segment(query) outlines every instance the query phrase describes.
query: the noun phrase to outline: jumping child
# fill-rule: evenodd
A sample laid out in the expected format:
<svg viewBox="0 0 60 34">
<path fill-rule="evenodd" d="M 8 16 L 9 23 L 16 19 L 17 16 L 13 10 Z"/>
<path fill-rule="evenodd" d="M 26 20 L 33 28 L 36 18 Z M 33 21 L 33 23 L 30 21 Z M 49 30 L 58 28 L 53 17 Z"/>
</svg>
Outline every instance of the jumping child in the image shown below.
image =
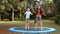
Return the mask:
<svg viewBox="0 0 60 34">
<path fill-rule="evenodd" d="M 30 12 L 30 8 L 27 8 L 27 11 L 25 13 L 26 22 L 25 25 L 25 29 L 29 29 L 29 23 L 30 15 L 32 15 L 31 10 Z"/>
<path fill-rule="evenodd" d="M 42 14 L 45 15 L 44 12 L 44 10 L 40 7 L 42 6 L 38 5 L 37 8 L 33 13 L 35 13 L 35 22 L 36 20 L 35 27 L 35 31 L 37 29 L 38 23 L 40 23 L 41 29 L 42 31 Z"/>
</svg>

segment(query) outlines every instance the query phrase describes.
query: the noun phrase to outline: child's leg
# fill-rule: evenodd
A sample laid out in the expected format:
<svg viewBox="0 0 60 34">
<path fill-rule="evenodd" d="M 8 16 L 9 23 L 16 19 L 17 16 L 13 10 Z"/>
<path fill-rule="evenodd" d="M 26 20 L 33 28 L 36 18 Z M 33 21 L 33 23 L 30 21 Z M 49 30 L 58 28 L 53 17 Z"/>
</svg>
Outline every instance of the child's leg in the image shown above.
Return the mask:
<svg viewBox="0 0 60 34">
<path fill-rule="evenodd" d="M 38 18 L 36 18 L 35 29 L 36 31 L 38 24 Z"/>
<path fill-rule="evenodd" d="M 26 19 L 25 29 L 29 29 L 29 18 Z"/>
<path fill-rule="evenodd" d="M 28 24 L 28 19 L 26 18 L 25 28 L 26 30 L 28 25 L 27 22 Z"/>
<path fill-rule="evenodd" d="M 29 30 L 29 17 L 27 23 L 27 27 Z"/>
<path fill-rule="evenodd" d="M 28 22 L 27 27 L 29 30 L 29 24 Z"/>
<path fill-rule="evenodd" d="M 42 20 L 40 16 L 39 20 L 41 28 L 42 31 Z"/>
<path fill-rule="evenodd" d="M 35 26 L 35 31 L 37 29 L 38 23 L 36 23 Z"/>
<path fill-rule="evenodd" d="M 40 21 L 41 31 L 42 29 L 42 21 Z"/>
<path fill-rule="evenodd" d="M 27 23 L 25 23 L 25 29 L 27 29 Z"/>
</svg>

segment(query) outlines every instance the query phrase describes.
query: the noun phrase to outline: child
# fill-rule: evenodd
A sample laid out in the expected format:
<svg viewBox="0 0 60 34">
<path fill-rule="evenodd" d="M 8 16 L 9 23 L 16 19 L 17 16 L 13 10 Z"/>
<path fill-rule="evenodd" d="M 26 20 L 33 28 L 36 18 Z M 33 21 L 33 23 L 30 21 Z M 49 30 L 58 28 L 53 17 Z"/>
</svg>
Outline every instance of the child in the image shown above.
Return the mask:
<svg viewBox="0 0 60 34">
<path fill-rule="evenodd" d="M 37 10 L 36 8 L 35 12 L 36 19 L 35 28 L 36 31 L 38 23 L 40 23 L 41 29 L 42 31 L 42 14 L 45 15 L 44 12 L 44 10 L 39 6 L 37 6 Z"/>
<path fill-rule="evenodd" d="M 30 8 L 27 8 L 27 11 L 25 13 L 26 22 L 25 25 L 25 29 L 29 29 L 29 23 L 30 15 L 32 15 L 31 11 L 30 13 Z"/>
</svg>

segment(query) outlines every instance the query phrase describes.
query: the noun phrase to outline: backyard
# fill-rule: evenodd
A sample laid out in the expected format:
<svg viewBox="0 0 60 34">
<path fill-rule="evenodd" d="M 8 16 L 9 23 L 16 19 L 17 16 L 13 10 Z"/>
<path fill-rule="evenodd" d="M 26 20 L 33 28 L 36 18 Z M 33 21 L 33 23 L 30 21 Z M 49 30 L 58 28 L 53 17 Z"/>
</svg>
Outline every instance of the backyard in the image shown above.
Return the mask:
<svg viewBox="0 0 60 34">
<path fill-rule="evenodd" d="M 24 27 L 26 22 L 25 22 L 25 13 L 28 7 L 30 8 L 30 10 L 34 14 L 30 16 L 31 18 L 29 22 L 30 22 L 30 27 L 35 27 L 35 24 L 33 19 L 36 17 L 37 14 L 39 13 L 39 15 L 40 15 L 40 13 L 42 13 L 41 15 L 42 15 L 42 22 L 43 22 L 43 27 L 50 27 L 50 28 L 55 28 L 56 29 L 56 32 L 52 32 L 51 34 L 60 34 L 60 0 L 58 0 L 56 1 L 56 0 L 33 0 L 33 1 L 32 0 L 0 0 L 0 34 L 11 34 L 11 32 L 9 31 L 9 28 L 11 28 L 11 27 Z M 39 13 L 40 10 L 39 11 L 38 10 L 36 10 L 38 7 L 39 4 L 41 6 L 40 9 L 44 9 L 44 10 L 42 10 L 43 12 L 41 12 Z M 36 12 L 33 11 L 38 11 L 38 13 L 36 14 Z M 12 34 L 17 34 L 17 33 L 12 33 Z M 43 15 L 43 13 L 46 15 Z M 19 34 L 21 34 L 20 32 Z M 40 17 L 40 16 L 39 17 Z M 38 26 L 39 27 L 39 26 Z"/>
<path fill-rule="evenodd" d="M 13 27 L 24 27 L 25 21 L 17 21 L 11 22 L 13 21 L 6 21 L 8 22 L 4 21 L 0 21 L 0 34 L 10 34 L 10 33 L 8 29 L 8 28 Z M 56 32 L 50 34 L 60 34 L 60 26 L 54 23 L 54 21 L 50 20 L 43 20 L 43 27 L 49 27 L 57 29 L 56 30 Z M 30 20 L 30 27 L 34 27 L 34 21 L 32 20 Z M 14 32 L 13 34 L 15 34 Z"/>
</svg>

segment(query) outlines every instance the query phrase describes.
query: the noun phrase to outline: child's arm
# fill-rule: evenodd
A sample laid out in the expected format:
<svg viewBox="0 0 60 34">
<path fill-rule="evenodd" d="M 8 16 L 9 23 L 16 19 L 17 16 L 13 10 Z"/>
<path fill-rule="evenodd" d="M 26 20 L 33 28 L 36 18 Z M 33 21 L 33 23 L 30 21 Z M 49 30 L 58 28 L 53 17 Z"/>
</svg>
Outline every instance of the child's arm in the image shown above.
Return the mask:
<svg viewBox="0 0 60 34">
<path fill-rule="evenodd" d="M 41 7 L 42 12 L 43 10 L 42 14 L 45 16 L 47 15 L 43 12 L 45 12 Z"/>
<path fill-rule="evenodd" d="M 32 15 L 34 14 L 30 12 L 31 16 Z"/>
<path fill-rule="evenodd" d="M 26 13 L 26 11 L 24 14 L 25 17 Z"/>
<path fill-rule="evenodd" d="M 32 14 L 36 14 L 35 10 L 31 11 L 34 13 Z"/>
<path fill-rule="evenodd" d="M 45 13 L 41 13 L 45 16 L 47 15 Z"/>
<path fill-rule="evenodd" d="M 44 12 L 45 12 L 42 8 L 40 9 Z"/>
<path fill-rule="evenodd" d="M 26 12 L 25 13 L 26 15 Z"/>
<path fill-rule="evenodd" d="M 32 12 L 31 15 L 33 15 Z"/>
</svg>

